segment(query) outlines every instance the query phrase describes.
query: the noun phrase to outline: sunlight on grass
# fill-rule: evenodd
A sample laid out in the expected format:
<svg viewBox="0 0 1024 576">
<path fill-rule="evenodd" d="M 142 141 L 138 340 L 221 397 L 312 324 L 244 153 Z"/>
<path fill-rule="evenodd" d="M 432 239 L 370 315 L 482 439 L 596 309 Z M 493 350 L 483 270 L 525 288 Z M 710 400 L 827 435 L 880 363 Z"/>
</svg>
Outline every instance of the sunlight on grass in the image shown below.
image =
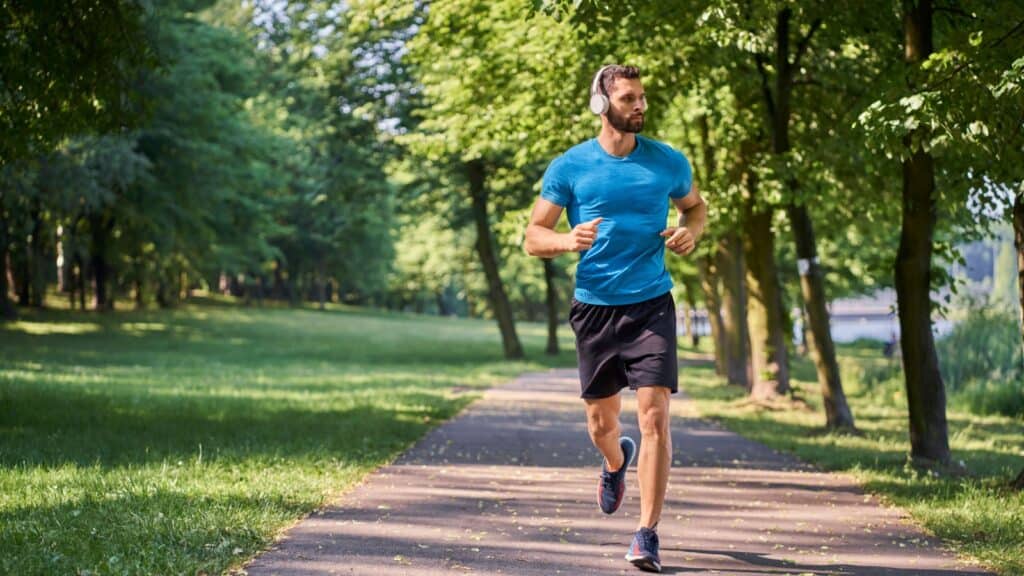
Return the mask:
<svg viewBox="0 0 1024 576">
<path fill-rule="evenodd" d="M 905 393 L 899 379 L 866 386 L 856 378 L 855 365 L 875 366 L 889 362 L 876 350 L 843 347 L 844 384 L 861 436 L 823 434 L 824 417 L 818 385 L 808 359 L 796 359 L 794 373 L 805 377 L 792 381 L 797 396 L 807 401 L 805 409 L 766 410 L 746 401 L 746 391 L 728 385 L 715 374 L 712 366 L 682 368 L 680 384 L 692 401 L 688 414 L 714 418 L 738 433 L 792 453 L 827 470 L 852 472 L 867 489 L 906 509 L 925 528 L 955 548 L 1003 574 L 1024 574 L 1024 493 L 1008 491 L 1006 484 L 1024 465 L 1024 420 L 998 416 L 978 416 L 950 408 L 948 415 L 950 444 L 954 460 L 962 460 L 972 475 L 964 479 L 937 478 L 923 475 L 908 465 L 909 447 Z"/>
<path fill-rule="evenodd" d="M 479 396 L 477 392 L 526 371 L 574 365 L 574 350 L 566 329 L 560 357 L 544 356 L 545 327 L 525 324 L 519 327 L 529 361 L 504 362 L 498 333 L 492 322 L 393 314 L 333 306 L 322 312 L 307 308 L 253 309 L 208 302 L 171 311 L 143 311 L 101 315 L 61 311 L 27 312 L 24 321 L 0 327 L 0 551 L 0 574 L 110 573 L 219 573 L 264 549 L 276 532 L 350 487 Z"/>
<path fill-rule="evenodd" d="M 46 335 L 55 334 L 74 335 L 94 333 L 100 330 L 100 325 L 95 323 L 75 322 L 50 323 L 42 322 L 18 321 L 5 326 L 7 330 L 23 332 L 27 334 L 38 335 Z"/>
</svg>

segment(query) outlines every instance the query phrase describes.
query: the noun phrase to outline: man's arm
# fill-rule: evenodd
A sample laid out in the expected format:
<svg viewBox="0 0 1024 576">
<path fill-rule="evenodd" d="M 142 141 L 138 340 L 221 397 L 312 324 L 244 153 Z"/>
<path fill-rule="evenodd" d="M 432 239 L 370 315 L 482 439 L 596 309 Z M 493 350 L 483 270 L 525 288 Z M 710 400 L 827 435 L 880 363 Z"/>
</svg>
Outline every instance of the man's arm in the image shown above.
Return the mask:
<svg viewBox="0 0 1024 576">
<path fill-rule="evenodd" d="M 678 255 L 687 255 L 695 249 L 697 241 L 703 233 L 706 220 L 707 210 L 706 204 L 700 194 L 695 182 L 686 196 L 678 199 L 673 198 L 672 201 L 678 212 L 678 226 L 668 228 L 660 234 L 667 238 L 665 246 Z"/>
<path fill-rule="evenodd" d="M 529 255 L 547 258 L 552 258 L 566 252 L 576 252 L 590 248 L 597 234 L 598 225 L 602 219 L 598 218 L 586 223 L 578 224 L 570 233 L 559 233 L 554 230 L 563 210 L 561 206 L 542 198 L 538 198 L 532 211 L 525 235 L 525 250 Z"/>
</svg>

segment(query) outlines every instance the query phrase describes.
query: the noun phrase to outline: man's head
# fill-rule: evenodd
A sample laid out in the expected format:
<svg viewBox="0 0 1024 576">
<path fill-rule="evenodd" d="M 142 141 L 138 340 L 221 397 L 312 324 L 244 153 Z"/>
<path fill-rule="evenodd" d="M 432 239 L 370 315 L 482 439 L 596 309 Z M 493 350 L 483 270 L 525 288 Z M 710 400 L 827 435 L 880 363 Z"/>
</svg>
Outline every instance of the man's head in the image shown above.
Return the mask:
<svg viewBox="0 0 1024 576">
<path fill-rule="evenodd" d="M 607 97 L 609 104 L 605 113 L 611 125 L 619 131 L 635 133 L 640 132 L 643 127 L 646 102 L 642 85 L 640 79 L 640 73 L 638 67 L 613 65 L 604 68 L 596 82 L 599 91 Z"/>
</svg>

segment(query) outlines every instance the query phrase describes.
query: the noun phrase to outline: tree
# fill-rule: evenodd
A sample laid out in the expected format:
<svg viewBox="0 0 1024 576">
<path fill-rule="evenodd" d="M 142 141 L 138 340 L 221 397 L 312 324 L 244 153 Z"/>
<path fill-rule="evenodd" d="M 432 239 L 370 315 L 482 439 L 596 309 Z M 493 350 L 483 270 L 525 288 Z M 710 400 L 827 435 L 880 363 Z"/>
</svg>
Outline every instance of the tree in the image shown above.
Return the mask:
<svg viewBox="0 0 1024 576">
<path fill-rule="evenodd" d="M 909 132 L 903 139 L 908 152 L 903 162 L 903 189 L 902 193 L 903 225 L 895 272 L 910 425 L 911 454 L 915 459 L 945 463 L 949 461 L 949 453 L 945 390 L 940 372 L 931 329 L 931 304 L 929 295 L 933 236 L 936 222 L 935 187 L 935 164 L 933 155 L 921 146 L 922 133 L 918 130 Z M 905 59 L 911 72 L 927 60 L 933 50 L 933 10 L 930 0 L 919 0 L 915 3 L 905 3 L 903 16 Z"/>
<path fill-rule="evenodd" d="M 519 209 L 533 198 L 533 182 L 506 183 L 502 188 L 512 194 L 494 195 L 498 173 L 511 167 L 525 167 L 537 159 L 530 153 L 566 137 L 556 129 L 565 119 L 558 120 L 548 136 L 530 140 L 524 136 L 544 133 L 533 128 L 552 116 L 560 116 L 552 90 L 566 92 L 565 84 L 545 84 L 551 77 L 550 49 L 567 33 L 558 25 L 533 27 L 522 18 L 530 11 L 528 2 L 496 4 L 444 1 L 431 3 L 429 14 L 409 44 L 409 59 L 414 64 L 427 101 L 422 124 L 404 140 L 418 156 L 448 168 L 452 182 L 461 182 L 476 235 L 476 251 L 487 281 L 490 305 L 501 331 L 506 357 L 515 358 L 522 356 L 508 295 L 501 277 L 497 246 L 492 235 L 492 209 Z M 518 48 L 513 51 L 506 49 L 510 44 Z"/>
<path fill-rule="evenodd" d="M 810 346 L 817 371 L 826 413 L 826 426 L 831 429 L 854 429 L 854 421 L 843 391 L 832 338 L 822 270 L 819 261 L 813 224 L 806 204 L 793 197 L 786 207 L 794 235 L 802 293 L 809 326 Z M 769 85 L 766 57 L 756 54 L 755 58 L 763 80 L 762 84 L 770 123 L 773 154 L 783 156 L 791 152 L 790 133 L 792 91 L 796 73 L 817 32 L 823 24 L 823 16 L 816 16 L 803 34 L 798 35 L 797 45 L 791 49 L 790 27 L 794 14 L 792 9 L 785 7 L 776 12 L 774 60 L 774 91 Z M 786 183 L 792 192 L 799 186 L 795 175 L 789 175 Z"/>
<path fill-rule="evenodd" d="M 72 4 L 54 1 L 15 2 L 5 4 L 0 13 L 0 76 L 4 87 L 0 94 L 0 130 L 5 136 L 0 142 L 0 165 L 34 154 L 48 152 L 64 137 L 82 132 L 116 130 L 136 119 L 139 111 L 134 104 L 131 89 L 139 71 L 156 63 L 146 41 L 143 3 L 127 0 L 89 0 Z"/>
<path fill-rule="evenodd" d="M 155 62 L 146 42 L 142 3 L 114 0 L 93 0 L 69 5 L 62 2 L 36 2 L 5 4 L 0 13 L 0 82 L 0 131 L 5 135 L 0 141 L 0 169 L 18 160 L 49 153 L 64 137 L 81 132 L 118 130 L 136 121 L 142 109 L 133 102 L 131 87 L 140 71 L 152 66 Z M 0 277 L 0 312 L 7 320 L 15 316 L 6 285 L 12 225 L 39 217 L 40 204 L 35 205 L 35 216 L 18 212 L 23 203 L 12 197 L 13 188 L 0 188 Z"/>
</svg>

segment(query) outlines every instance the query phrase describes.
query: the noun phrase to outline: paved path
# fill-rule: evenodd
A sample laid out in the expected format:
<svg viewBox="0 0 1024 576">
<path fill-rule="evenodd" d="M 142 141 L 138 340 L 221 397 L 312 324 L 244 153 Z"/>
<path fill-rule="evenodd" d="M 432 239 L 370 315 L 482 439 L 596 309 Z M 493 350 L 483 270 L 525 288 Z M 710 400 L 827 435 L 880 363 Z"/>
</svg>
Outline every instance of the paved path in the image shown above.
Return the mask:
<svg viewBox="0 0 1024 576">
<path fill-rule="evenodd" d="M 377 471 L 334 506 L 318 512 L 296 525 L 271 549 L 245 568 L 249 575 L 349 574 L 368 575 L 510 574 L 515 575 L 594 574 L 640 574 L 623 557 L 636 524 L 639 505 L 636 477 L 632 469 L 623 507 L 612 517 L 599 512 L 595 499 L 600 457 L 588 439 L 574 370 L 527 375 L 491 391 L 456 418 L 434 430 L 391 465 Z M 681 400 L 673 400 L 673 468 L 660 532 L 664 572 L 669 574 L 938 576 L 988 573 L 959 563 L 952 554 L 905 521 L 903 512 L 882 506 L 845 475 L 824 473 L 725 430 L 711 422 L 678 416 Z M 625 393 L 623 417 L 624 432 L 639 440 L 632 393 Z"/>
</svg>

